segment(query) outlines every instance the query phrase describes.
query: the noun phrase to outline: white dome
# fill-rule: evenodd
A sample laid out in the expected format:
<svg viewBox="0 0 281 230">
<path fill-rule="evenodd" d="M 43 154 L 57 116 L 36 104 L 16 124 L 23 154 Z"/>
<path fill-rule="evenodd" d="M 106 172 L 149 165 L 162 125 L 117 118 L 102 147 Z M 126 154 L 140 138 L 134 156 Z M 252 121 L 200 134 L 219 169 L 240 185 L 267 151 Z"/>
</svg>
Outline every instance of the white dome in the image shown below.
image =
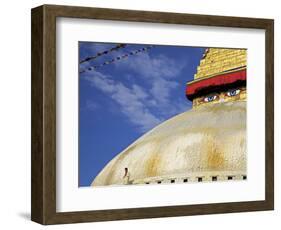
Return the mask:
<svg viewBox="0 0 281 230">
<path fill-rule="evenodd" d="M 124 169 L 127 168 L 130 174 L 130 183 L 135 184 L 151 183 L 160 181 L 165 182 L 173 180 L 177 182 L 182 180 L 195 181 L 200 177 L 204 180 L 210 180 L 214 177 L 219 180 L 227 179 L 245 179 L 246 171 L 246 101 L 236 101 L 217 104 L 207 105 L 192 109 L 176 116 L 162 123 L 138 139 L 110 161 L 92 182 L 92 186 L 97 186 L 123 184 Z"/>
</svg>

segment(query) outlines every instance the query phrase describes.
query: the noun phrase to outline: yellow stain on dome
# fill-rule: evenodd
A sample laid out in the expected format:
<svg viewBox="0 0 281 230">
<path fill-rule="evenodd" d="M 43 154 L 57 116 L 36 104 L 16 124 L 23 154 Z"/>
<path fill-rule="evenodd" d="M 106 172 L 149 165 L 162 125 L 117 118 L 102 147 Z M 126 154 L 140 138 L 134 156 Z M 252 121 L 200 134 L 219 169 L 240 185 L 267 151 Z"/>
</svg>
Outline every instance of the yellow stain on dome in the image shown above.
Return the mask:
<svg viewBox="0 0 281 230">
<path fill-rule="evenodd" d="M 207 166 L 208 170 L 218 170 L 224 168 L 225 159 L 224 157 L 224 153 L 217 145 L 215 140 L 212 139 L 214 138 L 209 138 L 206 146 L 207 158 Z"/>
</svg>

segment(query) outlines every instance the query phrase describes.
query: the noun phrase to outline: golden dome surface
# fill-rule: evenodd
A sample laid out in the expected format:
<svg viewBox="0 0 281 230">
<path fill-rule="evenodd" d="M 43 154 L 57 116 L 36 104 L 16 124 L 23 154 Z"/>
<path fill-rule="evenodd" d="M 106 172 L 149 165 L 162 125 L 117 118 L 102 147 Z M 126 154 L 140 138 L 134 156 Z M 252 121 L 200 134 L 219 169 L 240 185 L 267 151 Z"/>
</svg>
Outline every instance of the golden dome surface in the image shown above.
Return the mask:
<svg viewBox="0 0 281 230">
<path fill-rule="evenodd" d="M 109 162 L 92 182 L 92 186 L 99 186 L 124 184 L 124 169 L 128 168 L 130 177 L 128 183 L 131 184 L 162 183 L 200 181 L 222 180 L 233 179 L 245 179 L 246 171 L 246 101 L 232 101 L 228 102 L 200 106 L 178 115 L 160 124 L 138 139 L 115 157 Z"/>
</svg>

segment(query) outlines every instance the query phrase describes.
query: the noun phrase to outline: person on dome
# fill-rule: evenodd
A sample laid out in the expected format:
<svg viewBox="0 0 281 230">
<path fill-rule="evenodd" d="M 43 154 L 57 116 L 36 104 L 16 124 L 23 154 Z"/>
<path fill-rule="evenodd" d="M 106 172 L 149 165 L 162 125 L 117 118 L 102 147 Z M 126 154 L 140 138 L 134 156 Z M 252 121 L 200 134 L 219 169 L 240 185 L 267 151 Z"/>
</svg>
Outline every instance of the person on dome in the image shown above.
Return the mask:
<svg viewBox="0 0 281 230">
<path fill-rule="evenodd" d="M 125 169 L 125 173 L 123 177 L 123 183 L 126 184 L 126 185 L 130 183 L 130 174 L 127 167 Z"/>
</svg>

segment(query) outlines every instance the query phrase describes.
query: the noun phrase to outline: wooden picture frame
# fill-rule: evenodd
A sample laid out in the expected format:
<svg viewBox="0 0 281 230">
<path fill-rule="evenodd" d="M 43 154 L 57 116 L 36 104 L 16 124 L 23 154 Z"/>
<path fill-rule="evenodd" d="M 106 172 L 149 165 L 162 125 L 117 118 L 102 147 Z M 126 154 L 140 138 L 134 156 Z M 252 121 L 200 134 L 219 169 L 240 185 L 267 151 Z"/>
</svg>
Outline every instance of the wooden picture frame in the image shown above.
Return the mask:
<svg viewBox="0 0 281 230">
<path fill-rule="evenodd" d="M 32 165 L 31 192 L 32 201 L 31 208 L 31 220 L 43 224 L 56 224 L 99 221 L 165 217 L 225 213 L 268 210 L 274 210 L 274 73 L 274 21 L 270 19 L 247 18 L 203 15 L 122 10 L 68 6 L 45 5 L 32 9 L 32 156 L 31 161 Z M 264 29 L 266 36 L 265 64 L 266 68 L 266 100 L 266 124 L 265 179 L 265 201 L 259 201 L 206 204 L 173 206 L 138 208 L 91 211 L 61 212 L 56 212 L 56 21 L 56 17 L 63 17 L 140 22 L 211 26 Z"/>
</svg>

